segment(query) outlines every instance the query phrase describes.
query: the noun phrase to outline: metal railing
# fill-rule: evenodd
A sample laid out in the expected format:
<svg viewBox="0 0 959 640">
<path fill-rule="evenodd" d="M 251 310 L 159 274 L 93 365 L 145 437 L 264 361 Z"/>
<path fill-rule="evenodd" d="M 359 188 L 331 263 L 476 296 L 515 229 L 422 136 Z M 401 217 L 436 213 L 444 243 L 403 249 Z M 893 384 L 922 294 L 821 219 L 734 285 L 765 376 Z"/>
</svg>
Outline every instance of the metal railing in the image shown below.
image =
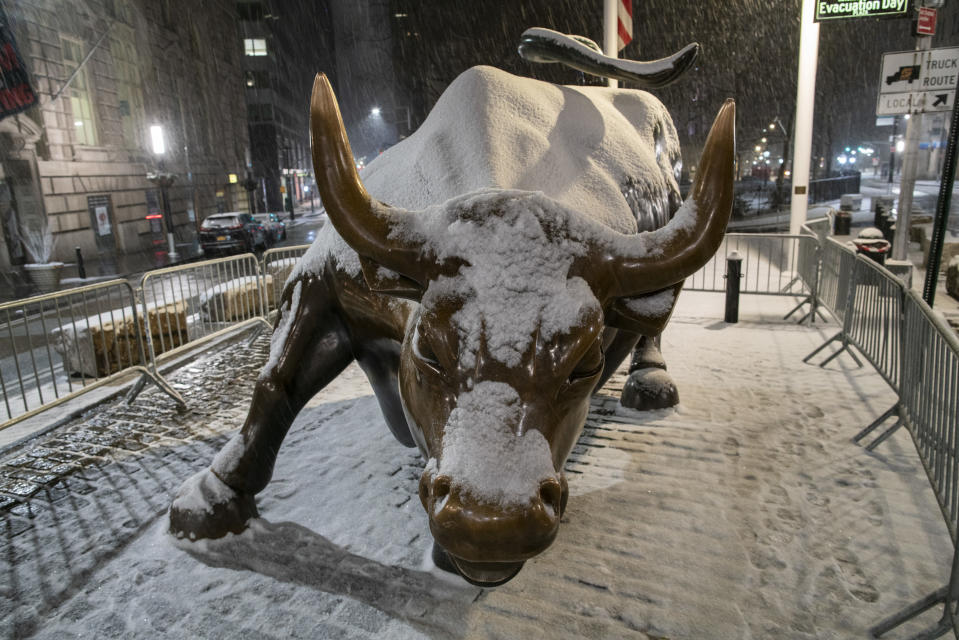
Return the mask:
<svg viewBox="0 0 959 640">
<path fill-rule="evenodd" d="M 821 364 L 821 367 L 845 350 L 862 366 L 851 347 L 863 355 L 899 397 L 896 404 L 853 437 L 858 443 L 893 416 L 897 421 L 865 447 L 871 451 L 904 425 L 910 434 L 935 494 L 953 542 L 953 556 L 948 584 L 882 621 L 870 630 L 875 638 L 937 605 L 943 605 L 943 613 L 936 626 L 916 637 L 935 638 L 951 630 L 959 636 L 959 438 L 959 340 L 951 329 L 919 296 L 885 268 L 826 237 L 822 245 L 819 299 L 842 323 L 842 330 L 806 357 L 807 361 L 829 344 L 838 340 L 842 345 Z"/>
<path fill-rule="evenodd" d="M 738 252 L 743 258 L 742 268 L 744 277 L 741 288 L 742 293 L 765 295 L 783 295 L 785 289 L 793 283 L 797 275 L 796 266 L 799 261 L 800 246 L 812 239 L 799 235 L 729 233 L 709 262 L 687 279 L 684 286 L 685 290 L 721 292 L 725 290 L 725 258 L 732 251 Z"/>
<path fill-rule="evenodd" d="M 808 235 L 728 233 L 715 254 L 702 268 L 687 279 L 683 289 L 694 291 L 723 292 L 726 288 L 726 256 L 735 250 L 742 258 L 742 277 L 739 290 L 741 294 L 799 296 L 804 298 L 786 317 L 791 315 L 806 303 L 812 304 L 811 311 L 801 318 L 800 323 L 815 315 L 817 306 L 818 266 L 819 245 L 816 238 Z"/>
<path fill-rule="evenodd" d="M 809 203 L 816 203 L 831 200 L 839 199 L 843 194 L 856 193 L 860 193 L 861 181 L 861 176 L 858 172 L 852 175 L 832 178 L 828 178 L 813 180 L 809 181 Z"/>
<path fill-rule="evenodd" d="M 141 373 L 126 398 L 131 403 L 149 381 L 157 385 L 183 408 L 183 399 L 160 375 L 157 365 L 201 344 L 247 325 L 270 326 L 267 319 L 297 258 L 306 252 L 308 245 L 267 251 L 261 263 L 252 253 L 150 271 L 145 273 L 136 289 L 126 280 L 116 280 L 39 296 L 0 305 L 0 392 L 3 396 L 0 418 L 0 430 L 129 373 Z"/>
<path fill-rule="evenodd" d="M 855 251 L 832 238 L 826 238 L 821 246 L 820 269 L 820 279 L 817 293 L 820 305 L 826 308 L 842 324 L 849 302 L 850 287 L 856 256 Z"/>
<path fill-rule="evenodd" d="M 143 334 L 154 331 L 161 316 L 151 306 L 149 324 L 139 315 L 134 290 L 126 280 L 114 280 L 59 292 L 41 295 L 0 305 L 0 391 L 3 397 L 3 427 L 21 421 L 134 371 L 142 373 L 144 382 L 151 380 L 176 399 L 178 395 L 150 371 L 144 349 Z"/>
<path fill-rule="evenodd" d="M 955 609 L 959 603 L 959 340 L 949 326 L 931 310 L 916 292 L 909 290 L 904 293 L 901 333 L 902 343 L 899 401 L 894 409 L 898 419 L 895 428 L 903 424 L 910 434 L 932 487 L 952 540 L 954 551 L 948 584 L 911 604 L 877 624 L 871 631 L 877 637 L 935 606 L 943 604 L 943 612 L 937 624 L 920 636 L 926 638 L 936 638 L 950 631 L 959 636 L 959 618 Z"/>
<path fill-rule="evenodd" d="M 271 312 L 278 308 L 283 288 L 296 263 L 306 252 L 310 245 L 300 245 L 296 246 L 271 249 L 262 254 L 262 270 L 266 295 L 267 310 Z"/>
</svg>

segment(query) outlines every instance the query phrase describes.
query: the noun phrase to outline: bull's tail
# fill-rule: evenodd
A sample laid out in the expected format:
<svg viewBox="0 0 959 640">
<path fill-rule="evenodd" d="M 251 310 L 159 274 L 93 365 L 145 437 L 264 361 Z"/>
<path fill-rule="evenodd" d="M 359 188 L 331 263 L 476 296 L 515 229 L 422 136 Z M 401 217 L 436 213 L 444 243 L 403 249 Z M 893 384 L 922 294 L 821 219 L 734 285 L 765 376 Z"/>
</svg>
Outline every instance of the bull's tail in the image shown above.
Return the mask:
<svg viewBox="0 0 959 640">
<path fill-rule="evenodd" d="M 643 88 L 661 88 L 673 82 L 693 64 L 701 49 L 698 43 L 690 44 L 671 56 L 658 60 L 645 62 L 621 59 L 605 56 L 595 42 L 582 36 L 569 35 L 543 28 L 530 28 L 522 34 L 518 51 L 523 58 L 532 62 L 549 63 L 559 63 L 592 75 L 632 82 Z"/>
</svg>

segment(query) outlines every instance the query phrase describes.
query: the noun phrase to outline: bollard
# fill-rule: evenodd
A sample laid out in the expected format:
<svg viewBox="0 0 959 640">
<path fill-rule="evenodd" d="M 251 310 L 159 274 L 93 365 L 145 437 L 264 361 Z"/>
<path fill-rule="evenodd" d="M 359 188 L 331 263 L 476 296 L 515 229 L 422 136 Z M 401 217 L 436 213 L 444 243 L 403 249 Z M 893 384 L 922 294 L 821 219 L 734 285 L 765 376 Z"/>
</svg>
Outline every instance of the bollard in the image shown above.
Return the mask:
<svg viewBox="0 0 959 640">
<path fill-rule="evenodd" d="M 726 323 L 737 323 L 738 319 L 740 288 L 740 281 L 742 277 L 742 258 L 738 252 L 734 251 L 727 255 L 727 274 L 724 276 L 726 280 L 725 316 L 724 319 Z"/>
<path fill-rule="evenodd" d="M 84 263 L 81 249 L 78 245 L 75 249 L 76 258 L 79 278 L 86 279 L 86 275 Z"/>
</svg>

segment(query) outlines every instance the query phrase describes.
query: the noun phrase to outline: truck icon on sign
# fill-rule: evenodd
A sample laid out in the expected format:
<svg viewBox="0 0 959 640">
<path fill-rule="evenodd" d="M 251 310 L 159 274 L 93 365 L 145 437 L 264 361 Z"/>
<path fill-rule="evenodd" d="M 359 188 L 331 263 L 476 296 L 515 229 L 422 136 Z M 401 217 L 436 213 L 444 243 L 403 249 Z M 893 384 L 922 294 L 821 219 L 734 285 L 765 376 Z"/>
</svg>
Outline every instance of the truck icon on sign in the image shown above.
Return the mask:
<svg viewBox="0 0 959 640">
<path fill-rule="evenodd" d="M 920 65 L 909 65 L 907 66 L 901 66 L 899 70 L 886 78 L 886 84 L 890 85 L 895 82 L 902 81 L 906 81 L 910 84 L 920 76 Z"/>
</svg>

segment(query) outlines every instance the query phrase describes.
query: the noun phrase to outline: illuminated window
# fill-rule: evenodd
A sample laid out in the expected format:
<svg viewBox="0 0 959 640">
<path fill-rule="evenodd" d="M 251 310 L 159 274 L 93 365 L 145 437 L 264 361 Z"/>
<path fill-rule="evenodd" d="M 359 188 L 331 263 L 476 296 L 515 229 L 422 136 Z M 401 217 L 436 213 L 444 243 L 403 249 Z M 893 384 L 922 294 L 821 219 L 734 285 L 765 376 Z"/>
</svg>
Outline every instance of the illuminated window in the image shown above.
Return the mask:
<svg viewBox="0 0 959 640">
<path fill-rule="evenodd" d="M 250 56 L 267 56 L 266 40 L 257 38 L 258 39 L 248 38 L 244 40 L 244 45 L 245 55 Z"/>
<path fill-rule="evenodd" d="M 72 119 L 76 143 L 80 145 L 97 145 L 97 133 L 87 68 L 80 65 L 84 57 L 84 45 L 79 41 L 61 37 L 62 58 L 68 73 L 72 73 L 74 69 L 80 69 L 63 95 L 68 98 L 72 113 Z"/>
</svg>

